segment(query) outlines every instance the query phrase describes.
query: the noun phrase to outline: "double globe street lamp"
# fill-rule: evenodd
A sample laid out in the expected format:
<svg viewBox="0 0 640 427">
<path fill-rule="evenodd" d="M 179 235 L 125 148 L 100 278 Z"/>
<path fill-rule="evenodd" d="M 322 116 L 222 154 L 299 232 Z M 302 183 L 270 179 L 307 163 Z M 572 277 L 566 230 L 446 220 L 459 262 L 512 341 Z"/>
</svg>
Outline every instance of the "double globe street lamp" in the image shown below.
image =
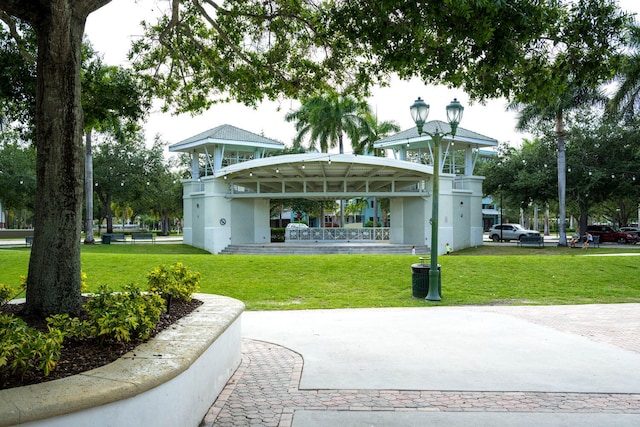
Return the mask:
<svg viewBox="0 0 640 427">
<path fill-rule="evenodd" d="M 449 135 L 453 138 L 456 133 L 458 125 L 462 118 L 464 108 L 456 98 L 446 107 L 447 120 L 450 126 L 450 132 L 444 132 L 436 125 L 434 132 L 423 131 L 423 128 L 428 116 L 430 107 L 419 97 L 410 108 L 412 118 L 416 124 L 419 135 L 425 134 L 431 137 L 433 158 L 432 199 L 431 236 L 429 283 L 429 288 L 428 293 L 425 299 L 428 301 L 440 301 L 441 298 L 439 286 L 440 282 L 440 273 L 438 265 L 439 193 L 440 151 L 442 141 L 445 136 Z"/>
</svg>

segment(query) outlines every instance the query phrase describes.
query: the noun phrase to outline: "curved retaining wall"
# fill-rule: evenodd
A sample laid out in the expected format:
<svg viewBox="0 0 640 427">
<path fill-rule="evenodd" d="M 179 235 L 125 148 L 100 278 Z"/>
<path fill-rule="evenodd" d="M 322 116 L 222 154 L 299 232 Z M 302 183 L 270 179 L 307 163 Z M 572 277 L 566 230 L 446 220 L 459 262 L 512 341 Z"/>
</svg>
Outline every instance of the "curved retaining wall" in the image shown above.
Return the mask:
<svg viewBox="0 0 640 427">
<path fill-rule="evenodd" d="M 54 381 L 0 391 L 0 426 L 18 425 L 55 427 L 82 426 L 132 426 L 198 426 L 210 407 L 241 362 L 241 315 L 245 305 L 238 300 L 214 295 L 199 294 L 194 297 L 203 301 L 203 305 L 168 329 L 111 364 L 77 375 Z"/>
</svg>

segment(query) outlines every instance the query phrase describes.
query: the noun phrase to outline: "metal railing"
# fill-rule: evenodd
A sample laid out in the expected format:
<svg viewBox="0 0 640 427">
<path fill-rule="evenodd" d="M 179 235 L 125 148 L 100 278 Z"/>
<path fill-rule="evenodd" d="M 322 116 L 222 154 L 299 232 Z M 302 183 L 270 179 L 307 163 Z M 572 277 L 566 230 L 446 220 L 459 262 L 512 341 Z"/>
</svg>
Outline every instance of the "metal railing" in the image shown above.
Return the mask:
<svg viewBox="0 0 640 427">
<path fill-rule="evenodd" d="M 285 229 L 285 242 L 331 242 L 374 241 L 388 241 L 390 232 L 388 227 L 369 227 L 365 228 L 317 228 L 295 229 Z"/>
</svg>

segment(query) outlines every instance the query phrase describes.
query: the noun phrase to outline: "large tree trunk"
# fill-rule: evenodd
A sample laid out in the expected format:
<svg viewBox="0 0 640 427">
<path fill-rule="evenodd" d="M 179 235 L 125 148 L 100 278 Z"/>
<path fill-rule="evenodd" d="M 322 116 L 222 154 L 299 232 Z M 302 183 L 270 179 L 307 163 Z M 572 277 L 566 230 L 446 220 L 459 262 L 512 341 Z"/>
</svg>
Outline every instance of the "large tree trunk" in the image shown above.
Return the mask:
<svg viewBox="0 0 640 427">
<path fill-rule="evenodd" d="M 38 8 L 37 17 L 32 23 L 36 31 L 38 46 L 36 104 L 36 137 L 37 157 L 36 161 L 37 187 L 34 221 L 34 238 L 28 272 L 26 299 L 27 311 L 43 314 L 64 313 L 78 313 L 81 307 L 80 288 L 81 279 L 80 250 L 84 161 L 82 138 L 83 116 L 81 102 L 80 78 L 82 37 L 87 13 L 81 13 L 84 2 L 71 0 L 58 0 L 49 2 L 40 2 Z"/>
<path fill-rule="evenodd" d="M 588 202 L 585 196 L 584 200 L 583 198 L 579 199 L 578 202 L 580 215 L 579 218 L 579 229 L 580 235 L 584 235 L 586 233 L 588 224 Z"/>
<path fill-rule="evenodd" d="M 170 233 L 170 227 L 169 214 L 164 212 L 161 216 L 161 231 L 160 235 L 163 236 L 168 236 Z"/>
</svg>

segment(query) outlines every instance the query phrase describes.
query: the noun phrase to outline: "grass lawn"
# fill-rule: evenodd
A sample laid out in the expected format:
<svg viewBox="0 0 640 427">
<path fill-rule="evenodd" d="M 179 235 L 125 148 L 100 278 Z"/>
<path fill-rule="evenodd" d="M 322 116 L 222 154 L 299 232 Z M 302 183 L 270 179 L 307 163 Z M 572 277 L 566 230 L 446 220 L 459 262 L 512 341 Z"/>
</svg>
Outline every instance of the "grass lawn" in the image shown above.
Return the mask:
<svg viewBox="0 0 640 427">
<path fill-rule="evenodd" d="M 202 273 L 201 292 L 226 295 L 243 301 L 249 310 L 274 310 L 295 309 L 423 306 L 427 305 L 554 304 L 613 303 L 640 302 L 640 256 L 584 256 L 599 254 L 640 253 L 640 248 L 619 249 L 595 248 L 588 250 L 552 247 L 538 248 L 519 248 L 512 246 L 485 246 L 460 251 L 448 256 L 441 256 L 443 300 L 438 303 L 428 303 L 412 297 L 411 264 L 418 262 L 418 258 L 408 255 L 319 255 L 301 256 L 213 255 L 190 246 L 165 244 L 147 245 L 118 244 L 82 246 L 82 262 L 90 290 L 96 290 L 99 284 L 107 283 L 116 289 L 133 281 L 146 286 L 146 274 L 157 265 L 182 262 L 192 270 Z M 30 250 L 26 248 L 0 249 L 0 283 L 19 284 L 21 275 L 26 275 Z"/>
</svg>

